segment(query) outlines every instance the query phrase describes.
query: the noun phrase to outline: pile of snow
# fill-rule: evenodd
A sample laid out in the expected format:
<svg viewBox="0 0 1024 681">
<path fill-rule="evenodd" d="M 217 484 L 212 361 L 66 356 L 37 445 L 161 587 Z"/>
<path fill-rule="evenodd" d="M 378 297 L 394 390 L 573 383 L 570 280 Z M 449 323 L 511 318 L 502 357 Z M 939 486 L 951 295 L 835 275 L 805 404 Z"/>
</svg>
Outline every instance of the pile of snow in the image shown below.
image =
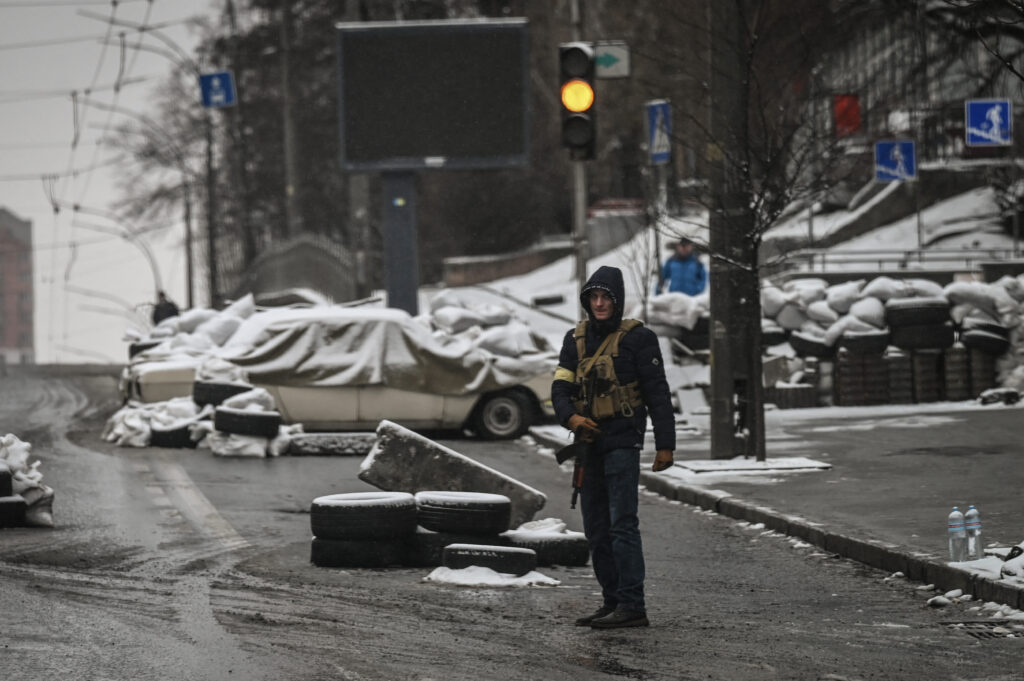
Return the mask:
<svg viewBox="0 0 1024 681">
<path fill-rule="evenodd" d="M 525 522 L 515 529 L 506 530 L 503 535 L 513 540 L 539 542 L 570 538 L 582 537 L 584 533 L 569 530 L 565 522 L 555 517 Z"/>
<path fill-rule="evenodd" d="M 710 299 L 707 291 L 695 296 L 679 292 L 670 292 L 653 296 L 649 299 L 648 324 L 660 332 L 672 334 L 672 328 L 667 331 L 659 330 L 658 327 L 672 327 L 693 330 L 700 318 L 710 313 Z"/>
<path fill-rule="evenodd" d="M 12 475 L 12 489 L 14 495 L 19 495 L 25 500 L 26 506 L 25 522 L 27 526 L 46 527 L 54 527 L 52 506 L 55 490 L 41 483 L 43 476 L 39 469 L 40 464 L 39 460 L 29 463 L 32 445 L 21 440 L 13 434 L 9 433 L 0 438 L 0 464 L 9 469 Z"/>
<path fill-rule="evenodd" d="M 500 573 L 485 567 L 471 566 L 463 569 L 453 569 L 445 567 L 438 567 L 427 576 L 423 578 L 424 582 L 470 587 L 522 587 L 545 586 L 559 586 L 561 582 L 546 576 L 536 570 L 519 577 L 511 574 Z"/>
</svg>

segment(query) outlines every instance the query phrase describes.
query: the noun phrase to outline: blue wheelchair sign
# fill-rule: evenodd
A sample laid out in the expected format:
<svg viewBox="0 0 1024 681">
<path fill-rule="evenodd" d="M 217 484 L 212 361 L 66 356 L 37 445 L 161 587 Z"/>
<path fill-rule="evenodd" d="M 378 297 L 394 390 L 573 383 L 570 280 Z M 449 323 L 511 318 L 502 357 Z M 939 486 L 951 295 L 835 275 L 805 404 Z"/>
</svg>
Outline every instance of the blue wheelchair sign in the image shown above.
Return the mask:
<svg viewBox="0 0 1024 681">
<path fill-rule="evenodd" d="M 232 72 L 228 71 L 200 74 L 200 86 L 202 98 L 202 105 L 206 108 L 217 108 L 234 106 L 236 102 L 236 96 Z"/>
<path fill-rule="evenodd" d="M 917 176 L 915 143 L 910 140 L 889 140 L 875 143 L 875 180 L 882 182 L 915 180 Z"/>
<path fill-rule="evenodd" d="M 986 99 L 982 100 L 966 100 L 965 105 L 965 123 L 966 145 L 971 146 L 1008 146 L 1012 144 L 1012 109 L 1010 100 Z"/>
</svg>

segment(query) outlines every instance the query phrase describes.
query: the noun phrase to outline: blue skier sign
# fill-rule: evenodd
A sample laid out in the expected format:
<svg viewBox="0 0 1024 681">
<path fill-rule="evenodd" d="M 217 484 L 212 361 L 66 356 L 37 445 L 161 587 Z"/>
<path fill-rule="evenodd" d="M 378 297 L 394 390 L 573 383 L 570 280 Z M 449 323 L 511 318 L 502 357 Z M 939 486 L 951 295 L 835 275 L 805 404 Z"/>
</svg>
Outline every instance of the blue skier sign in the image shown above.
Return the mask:
<svg viewBox="0 0 1024 681">
<path fill-rule="evenodd" d="M 1008 146 L 1012 144 L 1012 109 L 1010 100 L 986 99 L 980 100 L 966 100 L 965 105 L 965 123 L 966 145 L 971 146 Z"/>
<path fill-rule="evenodd" d="M 236 102 L 236 96 L 232 72 L 228 71 L 200 74 L 200 85 L 203 108 L 218 108 L 234 106 Z"/>
<path fill-rule="evenodd" d="M 882 182 L 916 180 L 917 176 L 915 143 L 910 140 L 888 140 L 875 142 L 875 180 Z"/>
</svg>

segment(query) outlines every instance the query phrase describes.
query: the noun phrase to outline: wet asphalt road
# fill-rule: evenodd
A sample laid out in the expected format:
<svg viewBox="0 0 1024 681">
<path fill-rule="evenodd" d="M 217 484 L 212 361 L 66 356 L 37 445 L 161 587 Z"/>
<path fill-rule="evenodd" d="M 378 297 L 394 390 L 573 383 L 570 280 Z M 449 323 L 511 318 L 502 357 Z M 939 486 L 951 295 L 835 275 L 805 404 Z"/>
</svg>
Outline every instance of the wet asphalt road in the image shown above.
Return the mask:
<svg viewBox="0 0 1024 681">
<path fill-rule="evenodd" d="M 571 626 L 572 619 L 598 604 L 596 584 L 588 568 L 541 569 L 563 583 L 560 587 L 510 590 L 447 587 L 423 583 L 426 569 L 324 570 L 309 564 L 309 501 L 322 494 L 370 489 L 356 478 L 360 458 L 215 459 L 208 452 L 116 448 L 98 439 L 103 420 L 115 409 L 113 379 L 15 375 L 2 379 L 0 429 L 32 442 L 47 483 L 56 489 L 56 529 L 0 529 L 0 679 L 278 679 L 411 680 L 778 679 L 1020 679 L 1024 638 L 979 640 L 945 626 L 949 621 L 981 619 L 965 603 L 938 612 L 924 605 L 930 595 L 913 584 L 731 521 L 644 494 L 641 515 L 648 566 L 649 629 L 598 632 Z M 444 443 L 546 492 L 550 501 L 541 516 L 560 517 L 579 530 L 578 512 L 568 510 L 568 475 L 525 441 L 497 444 L 453 439 Z"/>
</svg>

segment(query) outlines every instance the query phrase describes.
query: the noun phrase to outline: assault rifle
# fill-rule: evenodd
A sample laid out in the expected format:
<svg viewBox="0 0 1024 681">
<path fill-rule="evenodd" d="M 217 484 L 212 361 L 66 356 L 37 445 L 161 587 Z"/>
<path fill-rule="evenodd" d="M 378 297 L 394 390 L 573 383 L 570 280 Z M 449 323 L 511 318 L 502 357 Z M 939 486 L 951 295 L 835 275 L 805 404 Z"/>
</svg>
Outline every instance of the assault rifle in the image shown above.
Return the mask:
<svg viewBox="0 0 1024 681">
<path fill-rule="evenodd" d="M 572 491 L 570 508 L 574 510 L 583 482 L 585 469 L 590 455 L 593 442 L 584 439 L 584 435 L 579 428 L 574 434 L 574 442 L 555 452 L 556 460 L 560 465 L 571 459 L 575 459 L 572 480 Z M 597 388 L 605 391 L 609 390 L 612 384 L 608 379 L 602 379 L 590 373 L 586 379 L 586 384 L 583 399 L 583 417 L 592 418 L 592 402 Z"/>
</svg>

